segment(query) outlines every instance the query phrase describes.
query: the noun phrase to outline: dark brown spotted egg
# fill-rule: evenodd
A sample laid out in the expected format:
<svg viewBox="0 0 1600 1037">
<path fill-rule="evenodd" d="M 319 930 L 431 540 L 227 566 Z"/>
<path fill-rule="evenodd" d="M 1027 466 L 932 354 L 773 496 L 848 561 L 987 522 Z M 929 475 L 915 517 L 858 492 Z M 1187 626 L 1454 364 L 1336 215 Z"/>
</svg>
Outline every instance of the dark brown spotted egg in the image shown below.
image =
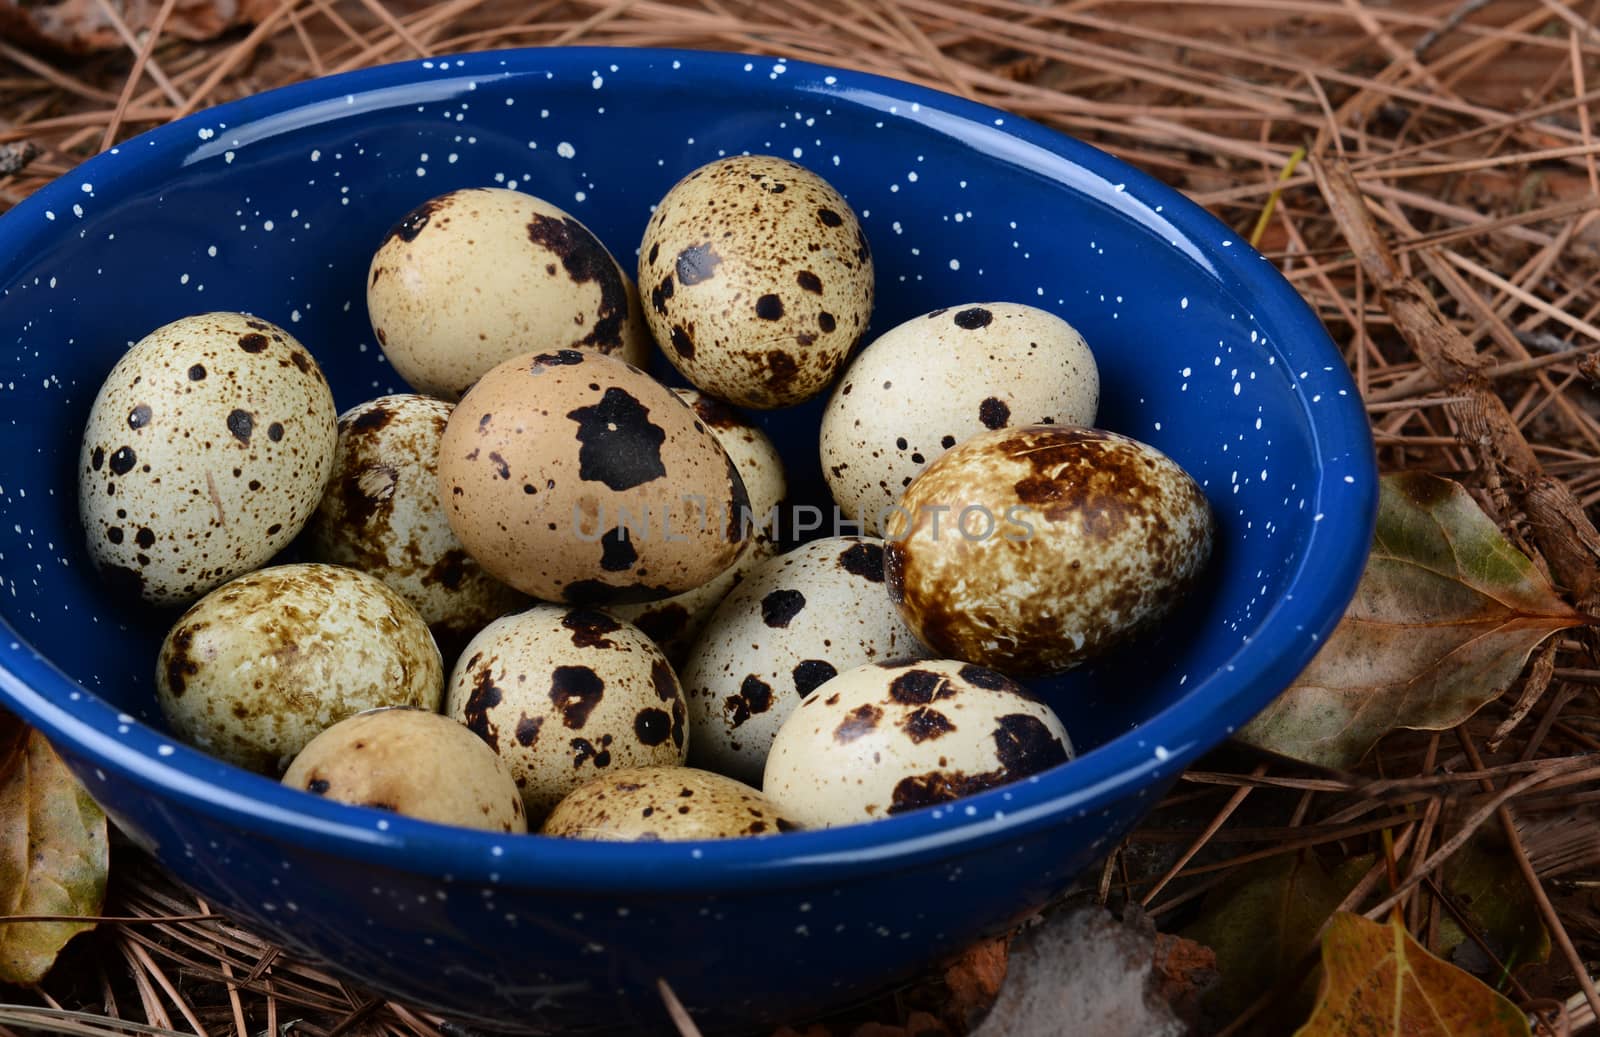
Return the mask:
<svg viewBox="0 0 1600 1037">
<path fill-rule="evenodd" d="M 809 827 L 831 827 L 858 823 L 948 802 L 1022 779 L 1069 760 L 1074 755 L 1068 734 L 1050 707 L 998 672 L 960 661 L 928 660 L 858 667 L 830 680 L 807 697 L 779 730 L 764 771 L 763 791 L 780 810 Z"/>
<path fill-rule="evenodd" d="M 653 600 L 703 585 L 733 564 L 748 542 L 742 517 L 749 504 L 741 476 L 714 434 L 685 402 L 637 368 L 611 357 L 571 349 L 512 358 L 485 375 L 459 404 L 448 421 L 440 447 L 440 497 L 453 533 L 490 575 L 540 599 L 587 604 Z"/>
<path fill-rule="evenodd" d="M 910 486 L 887 534 L 886 571 L 890 595 L 912 631 L 938 654 L 974 661 L 1014 675 L 1059 673 L 1106 650 L 1164 617 L 1196 582 L 1210 554 L 1215 522 L 1202 490 L 1177 463 L 1150 446 L 1113 433 L 1080 427 L 1036 425 L 990 431 L 961 444 L 930 465 Z"/>
<path fill-rule="evenodd" d="M 634 842 L 715 839 L 771 835 L 798 829 L 799 825 L 786 817 L 758 791 L 722 775 L 687 767 L 646 767 L 613 771 L 572 791 L 554 808 L 541 829 L 543 835 L 579 839 Z"/>
<path fill-rule="evenodd" d="M 82 441 L 79 465 L 79 508 L 91 558 L 103 579 L 156 605 L 186 604 L 229 579 L 261 566 L 294 539 L 316 507 L 332 468 L 336 439 L 334 401 L 322 372 L 305 348 L 283 329 L 245 314 L 215 312 L 186 317 L 155 330 L 132 347 L 111 370 L 92 405 Z"/>
<path fill-rule="evenodd" d="M 824 476 L 840 509 L 872 533 L 882 533 L 884 519 L 922 468 L 953 446 L 985 430 L 1029 424 L 1093 425 L 1098 408 L 1099 382 L 1095 359 L 1079 333 L 1067 322 L 1047 311 L 1015 303 L 984 303 L 945 308 L 908 320 L 878 337 L 852 361 L 831 396 L 821 424 L 820 447 Z"/>
<path fill-rule="evenodd" d="M 423 203 L 397 223 L 375 254 L 368 273 L 367 300 L 375 336 L 394 369 L 417 391 L 454 400 L 495 364 L 521 353 L 573 348 L 595 350 L 643 365 L 651 347 L 632 283 L 604 246 L 583 224 L 555 205 L 530 195 L 497 187 L 456 190 Z"/>
<path fill-rule="evenodd" d="M 436 713 L 406 708 L 383 708 L 346 718 L 312 739 L 296 757 L 281 780 L 284 785 L 347 804 L 358 805 L 445 824 L 505 833 L 524 833 L 527 829 L 524 805 L 507 764 L 470 731 L 458 723 Z"/>
<path fill-rule="evenodd" d="M 424 621 L 404 598 L 374 577 L 342 566 L 306 563 L 269 567 L 231 581 L 194 604 L 168 632 L 161 649 L 155 680 L 159 704 L 172 730 L 191 744 L 242 767 L 275 775 L 315 736 L 349 715 L 384 706 L 412 706 L 436 712 L 441 701 L 444 677 L 441 657 Z"/>
<path fill-rule="evenodd" d="M 865 235 L 845 198 L 818 175 L 790 161 L 758 155 L 724 158 L 693 171 L 670 190 L 651 216 L 640 248 L 639 281 L 648 327 L 670 361 L 697 387 L 739 405 L 760 408 L 786 407 L 815 396 L 829 385 L 867 326 L 873 303 L 873 265 Z"/>
<path fill-rule="evenodd" d="M 778 553 L 773 534 L 779 520 L 776 511 L 787 497 L 787 482 L 781 457 L 765 432 L 725 403 L 692 389 L 674 388 L 672 392 L 691 405 L 701 421 L 711 430 L 735 464 L 747 491 L 750 511 L 749 546 L 733 565 L 707 583 L 686 592 L 652 602 L 612 606 L 609 610 L 643 629 L 676 664 L 682 662 L 719 603 L 755 566 Z"/>
<path fill-rule="evenodd" d="M 692 760 L 699 766 L 751 783 L 758 780 L 772 740 L 780 726 L 806 695 L 838 673 L 868 662 L 918 657 L 927 653 L 885 598 L 883 542 L 870 537 L 835 537 L 813 541 L 758 566 L 717 608 L 682 671 L 693 731 Z"/>
<path fill-rule="evenodd" d="M 682 764 L 688 738 L 684 700 L 676 675 L 658 648 L 639 629 L 600 611 L 540 604 L 524 612 L 496 620 L 471 640 L 454 669 L 446 698 L 445 714 L 465 724 L 509 763 L 531 819 L 541 818 L 570 791 L 613 768 Z"/>
<path fill-rule="evenodd" d="M 452 405 L 421 395 L 397 394 L 368 401 L 339 416 L 335 466 L 324 497 L 307 528 L 306 545 L 312 559 L 346 565 L 375 575 L 406 598 L 428 623 L 447 658 L 452 660 L 469 638 L 493 619 L 529 605 L 529 599 L 485 573 L 453 534 L 438 497 L 437 464 L 440 444 Z"/>
</svg>

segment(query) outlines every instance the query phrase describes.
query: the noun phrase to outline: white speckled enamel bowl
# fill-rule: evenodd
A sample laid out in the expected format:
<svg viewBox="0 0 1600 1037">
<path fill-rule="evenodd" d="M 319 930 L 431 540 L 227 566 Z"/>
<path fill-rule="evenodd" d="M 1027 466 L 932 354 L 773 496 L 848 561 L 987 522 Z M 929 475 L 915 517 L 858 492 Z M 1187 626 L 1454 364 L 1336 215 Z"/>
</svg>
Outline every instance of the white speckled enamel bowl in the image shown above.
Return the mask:
<svg viewBox="0 0 1600 1037">
<path fill-rule="evenodd" d="M 548 1032 L 664 1031 L 657 981 L 665 978 L 710 1032 L 756 1028 L 861 997 L 1036 910 L 1133 824 L 1186 764 L 1244 722 L 1292 679 L 1339 616 L 1363 565 L 1376 499 L 1371 442 L 1348 375 L 1314 316 L 1267 262 L 1182 196 L 1095 150 L 1003 113 L 893 81 L 769 59 L 656 51 L 524 50 L 397 65 L 305 84 L 206 111 L 128 142 L 72 172 L 0 220 L 0 379 L 9 448 L 0 457 L 0 635 L 0 697 L 48 733 L 126 831 L 213 902 L 290 947 L 382 989 L 486 1026 Z M 859 211 L 879 268 L 878 331 L 940 304 L 1007 299 L 1050 307 L 1085 333 L 1103 374 L 1102 424 L 1162 448 L 1202 482 L 1219 520 L 1218 549 L 1203 588 L 1159 634 L 1112 659 L 1034 688 L 1052 702 L 1084 754 L 1020 784 L 858 827 L 721 843 L 618 845 L 497 837 L 325 802 L 207 758 L 164 733 L 151 688 L 156 647 L 172 615 L 123 605 L 93 579 L 75 512 L 75 456 L 90 400 L 124 347 L 161 323 L 204 309 L 248 310 L 292 329 L 328 371 L 340 409 L 400 387 L 375 346 L 363 304 L 366 263 L 392 223 L 421 200 L 455 187 L 490 184 L 532 191 L 576 213 L 628 266 L 652 205 L 680 175 L 709 159 L 748 149 L 787 155 L 822 172 Z M 820 403 L 766 415 L 801 503 L 826 501 L 814 448 Z"/>
</svg>

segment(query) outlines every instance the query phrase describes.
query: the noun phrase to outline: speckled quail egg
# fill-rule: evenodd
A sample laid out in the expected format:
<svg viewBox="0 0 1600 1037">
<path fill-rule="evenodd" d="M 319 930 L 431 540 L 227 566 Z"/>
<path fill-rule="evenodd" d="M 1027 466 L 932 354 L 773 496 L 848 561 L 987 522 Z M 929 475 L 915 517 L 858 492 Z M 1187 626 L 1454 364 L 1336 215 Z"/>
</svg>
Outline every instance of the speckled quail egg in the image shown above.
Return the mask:
<svg viewBox="0 0 1600 1037">
<path fill-rule="evenodd" d="M 1034 425 L 986 432 L 953 449 L 928 467 L 908 488 L 887 532 L 886 571 L 891 596 L 911 630 L 937 653 L 976 662 L 1015 675 L 1058 673 L 1102 652 L 1165 616 L 1197 581 L 1210 553 L 1215 522 L 1202 490 L 1177 463 L 1150 446 L 1114 433 L 1079 427 Z"/>
<path fill-rule="evenodd" d="M 238 578 L 211 592 L 187 611 L 168 632 L 160 652 L 156 681 L 159 704 L 173 732 L 205 751 L 248 769 L 276 774 L 316 735 L 349 715 L 386 705 L 439 709 L 444 677 L 441 657 L 424 621 L 404 598 L 377 579 L 352 569 L 314 562 L 268 567 Z"/>
<path fill-rule="evenodd" d="M 234 577 L 259 567 L 294 539 L 316 507 L 332 467 L 336 438 L 334 402 L 327 383 L 314 359 L 291 335 L 271 323 L 244 314 L 219 312 L 186 317 L 152 331 L 129 350 L 111 370 L 95 398 L 82 439 L 79 466 L 79 508 L 91 559 L 103 579 L 156 605 L 185 604 Z"/>
<path fill-rule="evenodd" d="M 541 818 L 571 790 L 614 767 L 682 764 L 688 739 L 684 700 L 676 675 L 658 648 L 638 629 L 601 611 L 539 604 L 524 612 L 494 621 L 469 642 L 451 677 L 444 712 L 464 723 L 509 763 L 531 819 Z"/>
<path fill-rule="evenodd" d="M 696 765 L 752 783 L 758 780 L 774 734 L 804 696 L 840 672 L 868 662 L 917 657 L 927 654 L 895 612 L 884 593 L 883 542 L 874 538 L 836 537 L 817 540 L 761 564 L 718 606 L 682 671 L 692 730 L 692 760 Z"/>
<path fill-rule="evenodd" d="M 542 834 L 569 838 L 614 841 L 661 841 L 715 839 L 777 834 L 798 829 L 799 825 L 783 816 L 759 791 L 724 776 L 693 768 L 662 766 L 615 770 L 572 791 L 554 808 L 542 827 Z"/>
<path fill-rule="evenodd" d="M 295 758 L 282 778 L 282 784 L 344 803 L 368 807 L 441 823 L 499 832 L 524 833 L 528 829 L 523 804 L 508 765 L 471 732 L 457 722 L 433 712 L 393 707 L 363 712 L 340 721 L 311 740 Z"/>
<path fill-rule="evenodd" d="M 440 494 L 450 526 L 471 555 L 494 577 L 540 599 L 588 604 L 650 600 L 698 587 L 730 567 L 749 541 L 742 518 L 749 504 L 740 474 L 716 437 L 685 402 L 638 369 L 614 358 L 574 349 L 510 359 L 482 377 L 451 415 L 440 446 Z"/>
<path fill-rule="evenodd" d="M 666 356 L 689 381 L 713 395 L 746 407 L 773 408 L 796 404 L 825 390 L 868 325 L 873 299 L 873 266 L 866 238 L 845 198 L 818 175 L 788 160 L 760 155 L 721 158 L 688 174 L 662 199 L 645 228 L 638 271 L 647 324 Z"/>
<path fill-rule="evenodd" d="M 686 592 L 653 602 L 613 606 L 609 610 L 638 626 L 655 641 L 675 664 L 682 661 L 719 603 L 756 565 L 778 553 L 773 535 L 778 519 L 776 512 L 787 496 L 787 483 L 781 456 L 766 433 L 725 403 L 692 389 L 674 388 L 673 393 L 690 404 L 702 422 L 709 427 L 735 464 L 747 491 L 750 511 L 749 546 L 733 565 L 707 583 Z"/>
<path fill-rule="evenodd" d="M 399 221 L 376 252 L 368 273 L 367 301 L 375 336 L 396 372 L 419 392 L 455 400 L 484 373 L 507 358 L 524 353 L 581 347 L 644 364 L 651 345 L 632 283 L 604 246 L 583 224 L 555 205 L 533 196 L 498 187 L 456 190 L 423 203 Z"/>
<path fill-rule="evenodd" d="M 810 693 L 779 730 L 765 768 L 763 790 L 780 810 L 809 827 L 829 827 L 857 823 L 943 803 L 1013 782 L 1067 761 L 1074 754 L 1068 734 L 1050 707 L 1004 676 L 984 667 L 952 660 L 928 660 L 863 666 L 841 674 Z"/>
<path fill-rule="evenodd" d="M 878 337 L 852 361 L 833 392 L 822 418 L 820 444 L 823 471 L 834 498 L 845 515 L 862 522 L 866 531 L 881 535 L 882 519 L 924 466 L 953 446 L 985 430 L 1023 424 L 1093 425 L 1098 407 L 1099 381 L 1095 359 L 1077 330 L 1056 315 L 1027 305 L 1001 302 L 944 308 L 906 321 Z"/>
<path fill-rule="evenodd" d="M 440 443 L 452 405 L 421 395 L 397 394 L 365 402 L 338 417 L 338 444 L 333 473 L 323 499 L 307 528 L 306 547 L 312 559 L 350 566 L 377 576 L 411 602 L 427 622 L 447 659 L 452 659 L 469 638 L 494 618 L 530 605 L 526 597 L 487 575 L 452 533 L 438 498 L 437 465 Z"/>
</svg>

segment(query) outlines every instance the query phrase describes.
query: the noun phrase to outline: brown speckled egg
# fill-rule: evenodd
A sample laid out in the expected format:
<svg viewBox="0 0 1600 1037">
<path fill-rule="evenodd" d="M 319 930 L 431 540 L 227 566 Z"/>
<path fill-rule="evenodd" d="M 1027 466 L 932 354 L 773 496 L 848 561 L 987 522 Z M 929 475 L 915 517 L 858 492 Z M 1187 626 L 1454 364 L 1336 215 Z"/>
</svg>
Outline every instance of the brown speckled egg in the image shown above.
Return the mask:
<svg viewBox="0 0 1600 1037">
<path fill-rule="evenodd" d="M 663 766 L 615 770 L 572 791 L 554 808 L 542 827 L 542 834 L 567 838 L 614 841 L 663 841 L 714 839 L 770 835 L 799 829 L 800 825 L 784 817 L 760 792 L 722 775 L 686 767 Z"/>
<path fill-rule="evenodd" d="M 612 606 L 609 610 L 638 626 L 656 642 L 676 665 L 682 661 L 721 600 L 757 565 L 778 552 L 772 535 L 780 519 L 776 512 L 787 496 L 787 483 L 781 457 L 767 434 L 725 403 L 691 389 L 676 388 L 671 391 L 690 404 L 702 422 L 709 427 L 735 464 L 747 491 L 750 510 L 749 546 L 732 566 L 705 584 L 686 592 L 652 602 Z"/>
<path fill-rule="evenodd" d="M 1167 614 L 1197 580 L 1209 556 L 1213 538 L 1213 517 L 1202 491 L 1179 465 L 1152 447 L 1110 432 L 1078 427 L 1036 425 L 987 432 L 947 452 L 912 483 L 891 523 L 885 565 L 890 593 L 906 623 L 937 653 L 980 663 L 1016 676 L 1061 672 L 1109 648 Z"/>
<path fill-rule="evenodd" d="M 571 790 L 614 767 L 682 764 L 688 737 L 683 696 L 672 668 L 656 646 L 638 629 L 600 611 L 541 605 L 491 623 L 468 644 L 451 677 L 444 712 L 464 723 L 509 763 L 530 817 L 540 818 Z"/>
<path fill-rule="evenodd" d="M 674 186 L 659 204 L 646 227 L 638 270 L 646 322 L 666 356 L 691 382 L 715 396 L 743 406 L 768 409 L 796 404 L 825 390 L 868 325 L 873 300 L 873 266 L 865 235 L 846 200 L 818 175 L 788 160 L 759 155 L 724 158 L 695 170 Z"/>
<path fill-rule="evenodd" d="M 820 446 L 824 476 L 840 509 L 873 533 L 881 533 L 883 518 L 926 465 L 958 443 L 986 430 L 1025 424 L 1093 425 L 1098 407 L 1099 381 L 1095 359 L 1077 330 L 1056 315 L 1027 305 L 1001 302 L 948 307 L 912 319 L 880 335 L 853 360 L 833 392 L 822 420 Z"/>
<path fill-rule="evenodd" d="M 284 785 L 340 802 L 383 810 L 435 822 L 498 832 L 525 833 L 527 828 L 524 806 L 508 766 L 476 736 L 459 723 L 435 713 L 406 708 L 383 708 L 348 717 L 318 735 L 298 754 L 281 779 Z"/>
<path fill-rule="evenodd" d="M 1069 760 L 1074 753 L 1066 731 L 1052 710 L 1009 679 L 984 667 L 948 659 L 863 666 L 844 673 L 816 689 L 786 721 L 773 743 L 764 774 L 763 791 L 780 810 L 809 827 L 830 827 L 857 823 L 948 802 L 1022 779 Z"/>
<path fill-rule="evenodd" d="M 651 600 L 700 586 L 731 566 L 749 541 L 742 520 L 748 501 L 741 477 L 716 437 L 688 405 L 642 371 L 614 358 L 575 349 L 509 359 L 484 376 L 452 413 L 440 446 L 440 493 L 451 528 L 469 552 L 493 577 L 543 600 L 591 604 Z"/>
<path fill-rule="evenodd" d="M 170 727 L 182 738 L 209 753 L 252 770 L 276 774 L 315 736 L 346 716 L 381 706 L 408 706 L 438 710 L 444 679 L 441 657 L 424 621 L 406 600 L 374 577 L 340 566 L 306 563 L 266 568 L 231 581 L 192 606 L 169 631 L 162 645 L 156 674 L 157 698 Z"/>
<path fill-rule="evenodd" d="M 759 566 L 718 606 L 681 673 L 689 705 L 694 763 L 750 783 L 759 780 L 768 749 L 780 725 L 806 695 L 838 673 L 868 662 L 918 657 L 927 653 L 896 613 L 884 592 L 883 541 L 858 536 L 815 540 Z"/>
<path fill-rule="evenodd" d="M 451 404 L 428 397 L 403 393 L 368 401 L 341 415 L 334 470 L 325 495 L 307 529 L 307 549 L 312 559 L 350 566 L 378 577 L 412 603 L 429 625 L 447 658 L 452 660 L 469 638 L 493 619 L 529 605 L 526 597 L 489 576 L 468 554 L 451 531 L 438 497 L 437 460 Z"/>
<path fill-rule="evenodd" d="M 530 351 L 584 348 L 643 364 L 651 350 L 635 290 L 624 271 L 590 231 L 564 210 L 533 196 L 497 187 L 456 190 L 423 203 L 395 225 L 373 258 L 368 274 L 367 301 L 374 332 L 387 358 L 406 382 L 422 393 L 455 400 L 485 372 L 507 358 Z"/>
<path fill-rule="evenodd" d="M 91 558 L 105 581 L 159 605 L 185 604 L 232 578 L 260 566 L 291 542 L 316 508 L 332 467 L 336 440 L 334 400 L 319 366 L 293 337 L 275 325 L 244 314 L 217 312 L 183 318 L 157 329 L 133 346 L 110 371 L 93 404 L 83 436 L 79 464 L 79 509 Z"/>
</svg>

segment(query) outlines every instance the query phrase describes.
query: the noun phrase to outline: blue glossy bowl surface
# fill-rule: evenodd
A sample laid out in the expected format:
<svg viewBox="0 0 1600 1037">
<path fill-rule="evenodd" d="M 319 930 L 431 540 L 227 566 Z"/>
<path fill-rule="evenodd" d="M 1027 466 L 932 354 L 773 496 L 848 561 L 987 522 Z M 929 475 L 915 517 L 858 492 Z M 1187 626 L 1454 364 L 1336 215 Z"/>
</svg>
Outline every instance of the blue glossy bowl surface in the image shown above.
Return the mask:
<svg viewBox="0 0 1600 1037">
<path fill-rule="evenodd" d="M 1001 112 L 891 80 L 766 58 L 683 52 L 557 49 L 489 53 L 396 65 L 294 86 L 206 111 L 125 143 L 57 181 L 0 220 L 0 398 L 9 445 L 0 458 L 0 695 L 52 738 L 120 823 L 187 882 L 274 937 L 381 988 L 487 1024 L 536 1030 L 638 1032 L 667 1026 L 654 985 L 663 976 L 710 1031 L 760 1026 L 856 998 L 1035 910 L 1128 829 L 1190 761 L 1245 722 L 1292 679 L 1339 617 L 1364 564 L 1376 499 L 1368 426 L 1345 367 L 1313 315 L 1269 263 L 1182 196 L 1098 151 Z M 399 216 L 428 197 L 466 185 L 510 186 L 548 198 L 585 221 L 629 269 L 652 203 L 695 165 L 746 150 L 790 156 L 828 177 L 860 214 L 879 270 L 874 332 L 941 305 L 1012 299 L 1053 309 L 1085 333 L 1103 373 L 1102 424 L 1166 450 L 1205 486 L 1220 527 L 1206 584 L 1160 632 L 1106 661 L 1035 687 L 1055 705 L 1084 754 L 1056 771 L 966 801 L 851 828 L 723 843 L 614 845 L 489 836 L 322 801 L 211 760 L 166 735 L 151 690 L 157 644 L 174 614 L 119 605 L 95 583 L 75 514 L 78 438 L 99 383 L 126 346 L 160 324 L 203 309 L 249 310 L 291 329 L 324 365 L 340 408 L 403 388 L 374 343 L 363 300 L 370 254 Z M 820 403 L 762 416 L 783 450 L 800 503 L 827 504 L 814 447 Z"/>
</svg>

